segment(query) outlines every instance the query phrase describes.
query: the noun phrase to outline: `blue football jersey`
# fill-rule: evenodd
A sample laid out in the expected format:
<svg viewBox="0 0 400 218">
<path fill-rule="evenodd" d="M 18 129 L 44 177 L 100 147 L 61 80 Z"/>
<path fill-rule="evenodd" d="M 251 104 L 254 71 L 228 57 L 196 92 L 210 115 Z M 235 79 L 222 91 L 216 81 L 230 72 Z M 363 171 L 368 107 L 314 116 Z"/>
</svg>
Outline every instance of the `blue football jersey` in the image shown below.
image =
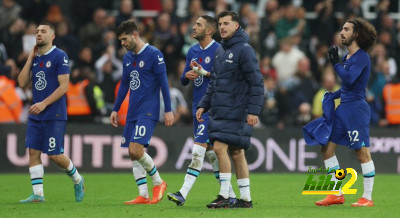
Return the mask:
<svg viewBox="0 0 400 218">
<path fill-rule="evenodd" d="M 171 112 L 171 103 L 168 82 L 163 54 L 156 48 L 146 43 L 142 49 L 136 54 L 130 51 L 125 54 L 123 58 L 123 73 L 121 83 L 114 106 L 113 111 L 119 111 L 121 105 L 127 93 L 128 89 L 130 89 L 130 95 L 128 112 L 127 117 L 127 121 L 135 121 L 138 119 L 151 119 L 159 122 L 160 98 L 160 88 L 162 92 L 165 106 L 165 112 Z"/>
<path fill-rule="evenodd" d="M 33 104 L 40 102 L 47 98 L 49 96 L 59 87 L 58 76 L 64 74 L 70 74 L 69 61 L 68 57 L 64 51 L 53 46 L 46 54 L 39 56 L 35 57 L 32 62 L 32 84 Z M 47 106 L 46 109 L 37 115 L 30 114 L 29 118 L 40 121 L 47 120 L 67 120 L 66 97 L 64 94 L 62 97 L 50 105 Z"/>
<path fill-rule="evenodd" d="M 347 102 L 365 99 L 366 97 L 366 89 L 371 69 L 371 63 L 370 58 L 367 52 L 359 48 L 350 58 L 346 60 L 346 55 L 344 56 L 342 64 L 336 64 L 334 67 L 335 71 L 342 80 L 342 85 L 341 102 Z"/>
<path fill-rule="evenodd" d="M 190 65 L 191 61 L 195 61 L 201 65 L 206 72 L 211 72 L 214 61 L 215 52 L 220 45 L 219 43 L 212 40 L 212 42 L 203 49 L 199 44 L 193 45 L 189 50 L 186 57 L 186 65 L 183 73 L 181 77 L 181 81 L 182 85 L 188 85 L 190 81 L 185 76 L 187 72 L 191 70 Z M 210 81 L 208 77 L 200 75 L 193 82 L 193 94 L 192 111 L 194 117 L 197 110 L 197 106 L 204 94 Z"/>
</svg>

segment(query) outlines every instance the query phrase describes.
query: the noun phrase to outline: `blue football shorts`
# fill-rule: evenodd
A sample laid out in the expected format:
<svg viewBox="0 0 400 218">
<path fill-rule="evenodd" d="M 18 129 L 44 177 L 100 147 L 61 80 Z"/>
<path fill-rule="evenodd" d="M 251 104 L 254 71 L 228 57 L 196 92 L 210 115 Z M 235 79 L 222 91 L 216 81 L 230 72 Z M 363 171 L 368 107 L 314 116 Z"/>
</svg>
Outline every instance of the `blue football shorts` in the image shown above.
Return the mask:
<svg viewBox="0 0 400 218">
<path fill-rule="evenodd" d="M 201 143 L 209 143 L 209 135 L 208 130 L 209 118 L 208 114 L 203 114 L 202 117 L 204 121 L 200 123 L 200 121 L 199 123 L 194 115 L 193 120 L 194 138 L 194 142 Z"/>
<path fill-rule="evenodd" d="M 121 143 L 121 147 L 129 147 L 130 142 L 134 142 L 142 145 L 146 148 L 149 144 L 157 122 L 153 120 L 149 119 L 139 119 L 135 121 L 127 121 L 125 126 Z"/>
<path fill-rule="evenodd" d="M 337 144 L 347 146 L 352 149 L 359 149 L 363 147 L 370 147 L 370 143 L 369 138 L 370 136 L 369 131 L 370 121 L 371 115 L 370 108 L 366 101 L 360 99 L 360 101 L 341 103 L 335 111 L 335 118 L 332 130 L 330 141 L 331 141 Z"/>
<path fill-rule="evenodd" d="M 56 155 L 64 153 L 64 137 L 66 129 L 66 120 L 58 120 L 40 121 L 29 119 L 27 125 L 26 136 L 25 147 L 41 151 L 49 155 Z"/>
</svg>

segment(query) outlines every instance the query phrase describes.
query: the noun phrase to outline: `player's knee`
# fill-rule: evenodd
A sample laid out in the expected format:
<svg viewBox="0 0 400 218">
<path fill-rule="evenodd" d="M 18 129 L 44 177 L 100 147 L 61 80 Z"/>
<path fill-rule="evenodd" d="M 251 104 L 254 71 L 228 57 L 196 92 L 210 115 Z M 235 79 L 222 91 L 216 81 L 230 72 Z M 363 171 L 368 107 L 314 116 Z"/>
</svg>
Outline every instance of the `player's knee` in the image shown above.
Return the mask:
<svg viewBox="0 0 400 218">
<path fill-rule="evenodd" d="M 129 150 L 129 154 L 132 160 L 138 160 L 143 156 L 144 152 L 141 152 L 135 149 L 130 147 Z"/>
<path fill-rule="evenodd" d="M 60 155 L 48 155 L 49 159 L 54 162 L 58 163 L 59 159 L 60 159 Z"/>
</svg>

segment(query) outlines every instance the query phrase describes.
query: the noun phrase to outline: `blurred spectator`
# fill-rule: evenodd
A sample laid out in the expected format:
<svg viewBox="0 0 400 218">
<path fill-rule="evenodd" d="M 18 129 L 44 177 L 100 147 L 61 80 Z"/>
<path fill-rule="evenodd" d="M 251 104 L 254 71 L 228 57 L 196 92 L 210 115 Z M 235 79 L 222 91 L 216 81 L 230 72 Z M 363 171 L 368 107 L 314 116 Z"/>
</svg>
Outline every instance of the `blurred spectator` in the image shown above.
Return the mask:
<svg viewBox="0 0 400 218">
<path fill-rule="evenodd" d="M 0 38 L 3 43 L 4 43 L 7 54 L 8 57 L 13 59 L 17 61 L 18 57 L 23 50 L 22 36 L 23 36 L 26 25 L 26 24 L 22 19 L 18 18 L 18 19 L 14 20 L 10 26 L 6 29 L 3 29 L 0 33 L 1 34 Z M 18 66 L 23 66 L 24 63 L 17 63 Z"/>
<path fill-rule="evenodd" d="M 326 44 L 331 45 L 333 40 L 333 37 L 332 37 L 338 28 L 336 19 L 333 12 L 333 1 L 335 0 L 324 0 L 316 4 L 315 9 L 315 13 L 317 14 L 317 18 L 313 21 L 312 32 L 312 34 L 316 36 L 319 40 L 319 42 L 323 42 Z"/>
<path fill-rule="evenodd" d="M 204 11 L 202 5 L 202 4 L 200 0 L 191 0 L 189 6 L 188 12 L 189 11 L 188 15 L 186 19 L 187 21 L 192 20 L 192 17 L 195 20 L 206 13 Z"/>
<path fill-rule="evenodd" d="M 395 78 L 389 83 L 385 85 L 383 91 L 383 95 L 385 115 L 385 119 L 380 122 L 380 126 L 387 125 L 399 125 L 400 123 L 400 112 L 399 114 L 400 108 L 400 81 L 398 77 L 399 76 L 398 74 L 396 78 Z"/>
<path fill-rule="evenodd" d="M 271 58 L 268 56 L 266 56 L 262 58 L 260 62 L 260 70 L 263 76 L 267 76 L 270 77 L 276 81 L 277 79 L 277 74 L 276 70 L 272 67 L 271 62 Z"/>
<path fill-rule="evenodd" d="M 388 75 L 386 75 L 386 80 L 390 80 L 396 75 L 397 69 L 397 65 L 396 60 L 392 57 L 388 55 L 386 49 L 384 45 L 380 43 L 376 43 L 372 50 L 371 55 L 372 65 L 372 69 L 370 81 L 371 83 L 376 77 L 376 72 L 380 72 L 382 70 L 381 67 L 383 62 L 386 61 L 388 62 Z"/>
<path fill-rule="evenodd" d="M 122 75 L 122 62 L 115 57 L 115 53 L 114 48 L 110 46 L 104 54 L 97 60 L 95 64 L 96 72 L 96 78 L 97 82 L 100 86 L 100 87 L 104 92 L 104 98 L 106 106 L 107 112 L 111 112 L 115 98 L 114 91 L 115 93 L 115 88 Z"/>
<path fill-rule="evenodd" d="M 305 125 L 311 121 L 312 120 L 311 107 L 310 103 L 306 102 L 304 102 L 300 104 L 298 108 L 297 114 L 296 114 L 294 126 L 301 127 Z"/>
<path fill-rule="evenodd" d="M 133 0 L 120 0 L 118 14 L 116 17 L 116 26 L 118 27 L 123 21 L 131 19 L 133 17 L 134 3 L 131 1 Z"/>
<path fill-rule="evenodd" d="M 169 81 L 170 87 L 171 107 L 172 111 L 174 115 L 174 124 L 181 123 L 182 123 L 182 119 L 184 120 L 188 120 L 187 118 L 192 116 L 192 115 L 183 96 L 182 92 L 178 89 L 174 87 L 172 87 L 170 82 Z M 165 108 L 162 94 L 160 91 L 160 122 L 164 122 L 164 114 Z"/>
<path fill-rule="evenodd" d="M 54 4 L 50 6 L 48 12 L 46 16 L 46 21 L 47 21 L 52 24 L 56 26 L 58 24 L 64 20 L 64 15 L 63 15 L 59 6 L 59 5 Z"/>
<path fill-rule="evenodd" d="M 304 16 L 303 10 L 305 9 L 297 9 L 291 4 L 285 5 L 283 17 L 276 23 L 276 33 L 278 40 L 280 40 L 290 36 L 293 36 L 297 34 L 301 34 L 303 35 L 308 34 L 306 19 L 305 21 Z"/>
<path fill-rule="evenodd" d="M 260 34 L 259 39 L 260 39 L 259 44 L 260 49 L 260 53 L 261 57 L 268 56 L 272 56 L 276 53 L 278 49 L 277 44 L 277 40 L 275 28 L 276 24 L 281 17 L 281 13 L 279 8 L 279 4 L 277 0 L 269 0 L 266 5 L 265 10 L 265 15 L 262 19 L 260 23 L 261 23 L 260 31 L 259 34 Z"/>
<path fill-rule="evenodd" d="M 79 33 L 79 39 L 82 47 L 83 46 L 87 46 L 91 48 L 92 49 L 101 42 L 103 34 L 106 30 L 107 24 L 106 22 L 107 18 L 107 14 L 105 10 L 101 8 L 95 10 L 92 21 L 86 25 L 82 28 L 81 29 Z"/>
<path fill-rule="evenodd" d="M 50 5 L 48 1 L 46 0 L 27 0 L 28 2 L 23 8 L 22 12 L 20 14 L 21 18 L 22 18 L 27 21 L 36 23 L 37 24 L 44 20 L 48 12 Z"/>
<path fill-rule="evenodd" d="M 255 12 L 250 11 L 248 15 L 247 16 L 247 24 L 245 30 L 246 34 L 247 32 L 249 36 L 249 44 L 254 48 L 256 52 L 258 57 L 260 56 L 260 46 L 258 46 L 259 41 L 260 41 L 259 37 L 260 27 L 258 16 Z"/>
<path fill-rule="evenodd" d="M 361 0 L 350 0 L 347 5 L 345 12 L 345 18 L 348 19 L 352 19 L 356 17 L 360 17 L 363 18 L 364 16 L 363 11 L 361 7 Z"/>
<path fill-rule="evenodd" d="M 75 68 L 71 73 L 69 86 L 66 94 L 67 100 L 67 108 L 68 120 L 72 122 L 93 122 L 95 117 L 101 114 L 106 114 L 102 111 L 104 108 L 104 101 L 102 98 L 102 91 L 95 85 L 93 72 L 87 66 L 82 68 Z"/>
<path fill-rule="evenodd" d="M 313 77 L 318 81 L 316 82 L 321 82 L 321 77 L 323 73 L 324 70 L 329 63 L 327 54 L 328 50 L 328 47 L 324 42 L 320 43 L 316 46 L 316 50 L 314 55 L 311 55 L 310 62 L 311 60 L 311 68 L 313 75 Z"/>
<path fill-rule="evenodd" d="M 312 112 L 313 118 L 316 118 L 322 116 L 323 111 L 322 110 L 322 100 L 326 92 L 333 92 L 337 91 L 340 87 L 340 86 L 337 82 L 334 70 L 333 69 L 330 65 L 328 65 L 323 72 L 322 79 L 322 86 L 314 96 L 313 99 L 312 108 Z M 336 99 L 335 100 L 335 107 L 337 107 L 338 106 L 340 102 L 340 98 Z"/>
<path fill-rule="evenodd" d="M 384 17 L 389 11 L 390 4 L 390 0 L 379 0 L 379 1 L 375 8 L 376 16 L 376 17 L 373 23 L 377 32 L 380 32 L 383 27 L 382 26 L 384 22 Z"/>
<path fill-rule="evenodd" d="M 156 28 L 154 31 L 153 36 L 151 40 L 151 44 L 158 48 L 163 53 L 168 73 L 172 72 L 176 68 L 177 61 L 176 57 L 179 57 L 180 51 L 182 44 L 180 36 L 178 34 L 178 30 L 176 25 L 171 24 L 170 15 L 167 13 L 161 13 L 157 18 Z"/>
<path fill-rule="evenodd" d="M 277 125 L 279 121 L 280 112 L 279 107 L 278 94 L 279 96 L 276 80 L 274 79 L 270 76 L 266 75 L 264 75 L 264 107 L 260 115 L 260 120 L 263 125 L 268 126 L 272 126 L 272 127 Z"/>
<path fill-rule="evenodd" d="M 252 9 L 252 5 L 249 3 L 245 2 L 240 5 L 238 16 L 239 15 L 240 20 L 240 24 L 244 30 L 246 28 L 249 22 L 249 15 L 253 12 Z"/>
<path fill-rule="evenodd" d="M 118 59 L 115 56 L 115 48 L 113 45 L 109 45 L 111 46 L 108 46 L 106 52 L 95 62 L 96 76 L 96 82 L 99 84 L 103 83 L 104 80 L 109 80 L 115 84 L 121 79 L 122 73 L 122 62 Z"/>
<path fill-rule="evenodd" d="M 175 12 L 175 4 L 174 0 L 162 0 L 162 13 L 168 13 L 170 15 L 170 19 L 172 24 L 179 24 L 180 22 L 180 21 Z"/>
<path fill-rule="evenodd" d="M 93 56 L 92 51 L 90 47 L 82 47 L 79 53 L 78 59 L 75 66 L 78 68 L 82 68 L 89 67 L 90 69 L 94 69 Z"/>
<path fill-rule="evenodd" d="M 53 42 L 57 47 L 65 51 L 68 55 L 70 62 L 71 60 L 75 62 L 78 60 L 79 44 L 77 37 L 70 32 L 70 27 L 69 23 L 65 20 L 62 21 L 57 24 L 56 29 L 56 37 Z"/>
<path fill-rule="evenodd" d="M 22 9 L 20 5 L 13 0 L 2 0 L 2 4 L 0 8 L 0 29 L 2 29 L 8 27 L 12 22 L 18 18 L 19 18 L 19 15 Z"/>
<path fill-rule="evenodd" d="M 17 59 L 18 63 L 25 63 L 28 57 L 30 52 L 32 49 L 36 44 L 36 30 L 37 26 L 36 24 L 31 22 L 32 23 L 29 23 L 22 37 L 22 52 L 19 54 Z"/>
<path fill-rule="evenodd" d="M 17 67 L 14 62 L 14 66 L 10 66 L 7 62 L 6 66 L 9 67 L 9 72 L 2 75 L 0 75 L 0 123 L 20 123 L 21 116 L 23 109 L 23 102 L 19 97 L 16 91 L 15 82 L 12 78 L 17 76 L 18 72 L 14 73 L 12 67 Z"/>
<path fill-rule="evenodd" d="M 293 77 L 297 69 L 298 64 L 299 60 L 306 56 L 305 55 L 302 51 L 301 51 L 294 47 L 293 46 L 292 39 L 290 38 L 286 38 L 280 41 L 280 50 L 273 56 L 272 61 L 272 66 L 276 69 L 278 77 L 279 85 L 281 85 L 285 83 L 289 78 Z"/>
</svg>

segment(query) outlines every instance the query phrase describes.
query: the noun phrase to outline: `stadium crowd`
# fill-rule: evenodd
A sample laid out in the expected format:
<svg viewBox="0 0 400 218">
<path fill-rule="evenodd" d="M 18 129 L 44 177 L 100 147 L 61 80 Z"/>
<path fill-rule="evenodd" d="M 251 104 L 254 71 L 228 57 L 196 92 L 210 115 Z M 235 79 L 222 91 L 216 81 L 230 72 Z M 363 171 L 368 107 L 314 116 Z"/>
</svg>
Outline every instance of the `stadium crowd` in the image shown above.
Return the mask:
<svg viewBox="0 0 400 218">
<path fill-rule="evenodd" d="M 164 55 L 170 84 L 172 105 L 177 124 L 190 125 L 192 121 L 192 116 L 190 111 L 192 88 L 180 85 L 179 80 L 185 66 L 185 59 L 188 49 L 197 42 L 191 36 L 193 23 L 200 16 L 206 14 L 213 16 L 224 10 L 237 11 L 241 19 L 241 25 L 250 37 L 250 44 L 255 48 L 264 79 L 265 101 L 263 111 L 260 116 L 261 126 L 282 128 L 296 126 L 301 126 L 322 115 L 322 99 L 325 92 L 338 90 L 340 82 L 327 58 L 328 48 L 334 44 L 339 45 L 339 53 L 341 57 L 347 52 L 341 44 L 340 30 L 346 20 L 356 17 L 365 17 L 360 0 L 343 1 L 339 0 L 319 0 L 311 9 L 317 17 L 310 19 L 306 17 L 306 8 L 301 1 L 279 0 L 141 0 L 126 0 L 114 1 L 110 0 L 64 1 L 36 0 L 2 0 L 0 7 L 0 123 L 25 123 L 32 96 L 30 87 L 23 89 L 18 86 L 17 77 L 36 41 L 35 34 L 38 23 L 43 20 L 52 23 L 56 28 L 56 38 L 53 44 L 67 52 L 71 62 L 70 86 L 67 95 L 69 122 L 89 122 L 104 123 L 108 122 L 122 73 L 122 57 L 126 50 L 120 46 L 115 33 L 116 28 L 123 20 L 134 19 L 138 23 L 143 40 L 160 49 Z M 400 124 L 400 71 L 398 67 L 400 63 L 400 21 L 392 18 L 389 12 L 391 0 L 380 0 L 374 9 L 377 17 L 371 20 L 378 32 L 376 44 L 370 53 L 373 66 L 367 92 L 367 99 L 372 112 L 371 125 L 378 126 L 392 126 Z"/>
</svg>

